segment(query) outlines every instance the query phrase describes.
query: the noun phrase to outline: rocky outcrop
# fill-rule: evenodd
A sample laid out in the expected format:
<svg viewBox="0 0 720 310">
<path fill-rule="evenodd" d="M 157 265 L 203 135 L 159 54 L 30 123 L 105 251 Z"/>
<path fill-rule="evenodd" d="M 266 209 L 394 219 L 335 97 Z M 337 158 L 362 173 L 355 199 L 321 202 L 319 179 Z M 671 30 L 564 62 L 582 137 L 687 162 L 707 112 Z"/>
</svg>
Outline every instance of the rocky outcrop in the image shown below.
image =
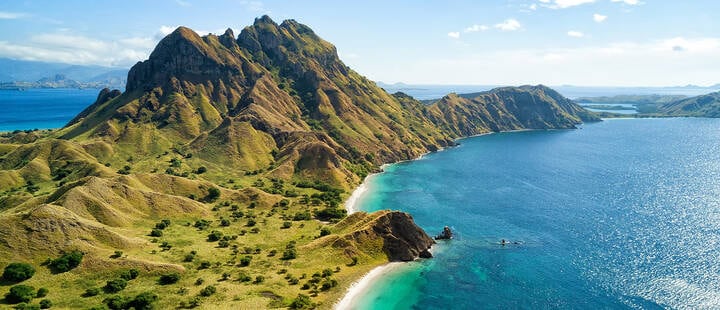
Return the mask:
<svg viewBox="0 0 720 310">
<path fill-rule="evenodd" d="M 322 244 L 329 243 L 336 248 L 342 248 L 348 256 L 354 256 L 365 253 L 383 252 L 389 261 L 409 261 L 419 258 L 429 258 L 433 255 L 428 251 L 435 241 L 416 225 L 411 215 L 403 212 L 386 210 L 372 213 L 358 212 L 353 214 L 335 226 L 345 233 L 334 236 L 329 236 Z"/>
</svg>

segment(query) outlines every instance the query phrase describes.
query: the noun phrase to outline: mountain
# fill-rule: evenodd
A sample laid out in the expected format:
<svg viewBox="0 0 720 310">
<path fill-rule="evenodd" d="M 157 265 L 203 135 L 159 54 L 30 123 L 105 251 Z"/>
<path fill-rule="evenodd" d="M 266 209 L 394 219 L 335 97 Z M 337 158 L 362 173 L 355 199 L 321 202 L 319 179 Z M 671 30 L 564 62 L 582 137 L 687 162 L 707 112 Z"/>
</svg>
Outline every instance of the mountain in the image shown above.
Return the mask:
<svg viewBox="0 0 720 310">
<path fill-rule="evenodd" d="M 124 88 L 128 70 L 124 68 L 86 65 L 74 65 L 59 63 L 53 63 L 33 61 L 16 60 L 4 58 L 0 58 L 0 88 L 35 88 L 68 87 L 100 88 L 109 87 Z M 57 80 L 56 76 L 61 76 L 69 83 L 44 83 L 44 80 Z"/>
<path fill-rule="evenodd" d="M 658 107 L 659 113 L 671 116 L 684 116 L 707 117 L 711 117 L 715 118 L 720 117 L 720 91 L 707 94 L 666 103 Z"/>
<path fill-rule="evenodd" d="M 432 241 L 406 214 L 396 212 L 360 213 L 347 216 L 340 204 L 368 173 L 379 171 L 382 164 L 415 158 L 424 153 L 455 145 L 454 139 L 469 135 L 501 130 L 568 128 L 597 118 L 544 85 L 500 88 L 467 99 L 452 94 L 428 106 L 402 93 L 391 95 L 341 62 L 333 45 L 320 38 L 310 28 L 291 19 L 278 24 L 265 15 L 236 35 L 229 29 L 223 34 L 202 36 L 182 26 L 161 40 L 147 60 L 135 64 L 128 73 L 126 91 L 103 89 L 94 102 L 60 130 L 19 132 L 0 136 L 0 263 L 24 261 L 36 264 L 76 248 L 87 254 L 79 268 L 63 275 L 66 285 L 59 286 L 55 276 L 44 270 L 29 283 L 62 291 L 66 297 L 52 302 L 59 307 L 90 307 L 102 302 L 102 297 L 80 298 L 86 288 L 106 283 L 127 267 L 141 270 L 142 275 L 130 284 L 136 294 L 141 287 L 160 295 L 159 308 L 185 307 L 202 302 L 204 307 L 256 308 L 287 307 L 297 294 L 312 294 L 312 302 L 327 308 L 345 291 L 341 290 L 373 267 L 391 260 L 408 260 L 427 255 Z M 158 275 L 170 272 L 182 273 L 179 285 L 158 285 Z M 211 298 L 201 297 L 199 284 L 212 281 L 220 294 Z"/>
</svg>

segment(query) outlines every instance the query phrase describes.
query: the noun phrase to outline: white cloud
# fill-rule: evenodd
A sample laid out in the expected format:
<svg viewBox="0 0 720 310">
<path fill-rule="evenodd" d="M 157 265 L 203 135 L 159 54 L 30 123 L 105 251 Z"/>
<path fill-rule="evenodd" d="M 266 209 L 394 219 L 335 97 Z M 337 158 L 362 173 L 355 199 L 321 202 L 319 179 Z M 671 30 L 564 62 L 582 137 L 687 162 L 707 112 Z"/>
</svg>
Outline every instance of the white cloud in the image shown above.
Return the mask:
<svg viewBox="0 0 720 310">
<path fill-rule="evenodd" d="M 17 19 L 22 18 L 26 16 L 26 14 L 22 13 L 10 12 L 0 11 L 0 19 Z"/>
<path fill-rule="evenodd" d="M 460 37 L 460 32 L 449 32 L 447 35 L 452 38 L 457 39 Z"/>
<path fill-rule="evenodd" d="M 534 3 L 530 5 L 527 7 L 531 10 L 536 10 L 537 8 L 537 4 Z"/>
<path fill-rule="evenodd" d="M 471 26 L 464 29 L 464 32 L 468 33 L 473 32 L 485 31 L 489 29 L 489 27 L 485 25 L 481 25 L 475 24 Z"/>
<path fill-rule="evenodd" d="M 598 23 L 600 23 L 604 22 L 607 18 L 608 16 L 595 13 L 594 15 L 593 13 L 593 20 Z"/>
<path fill-rule="evenodd" d="M 264 3 L 260 1 L 240 1 L 239 3 L 247 9 L 248 11 L 268 14 L 271 12 L 264 7 Z"/>
<path fill-rule="evenodd" d="M 518 20 L 514 19 L 507 19 L 501 23 L 495 24 L 494 27 L 503 31 L 514 31 L 519 30 L 523 27 L 522 26 Z"/>
<path fill-rule="evenodd" d="M 589 47 L 569 48 L 552 48 L 489 50 L 463 56 L 443 59 L 434 58 L 392 71 L 394 75 L 378 76 L 382 80 L 392 80 L 418 84 L 427 84 L 438 83 L 431 76 L 445 76 L 444 84 L 470 84 L 487 85 L 510 84 L 584 85 L 605 86 L 658 86 L 695 84 L 702 85 L 709 85 L 717 83 L 717 70 L 720 66 L 720 37 L 708 38 L 693 38 L 677 37 L 653 41 L 635 42 L 620 42 Z M 478 76 L 477 72 L 485 73 Z"/>
<path fill-rule="evenodd" d="M 178 5 L 183 7 L 187 7 L 191 6 L 191 3 L 189 1 L 181 0 L 175 0 L 175 1 Z"/>
<path fill-rule="evenodd" d="M 584 37 L 584 33 L 583 33 L 579 31 L 568 31 L 567 34 L 568 36 L 573 37 L 579 38 Z"/>
<path fill-rule="evenodd" d="M 541 1 L 542 3 L 546 3 L 546 7 L 554 9 L 563 9 L 572 7 L 585 4 L 593 3 L 597 0 L 551 0 L 553 1 L 548 0 L 546 1 Z M 618 1 L 622 1 L 623 0 L 616 0 Z M 630 1 L 634 1 L 632 0 L 627 0 Z"/>
<path fill-rule="evenodd" d="M 165 36 L 173 32 L 178 26 L 168 26 L 164 25 L 160 27 L 159 32 L 164 36 Z"/>
<path fill-rule="evenodd" d="M 628 5 L 636 5 L 640 4 L 640 1 L 638 0 L 610 0 L 613 2 L 621 2 Z"/>
</svg>

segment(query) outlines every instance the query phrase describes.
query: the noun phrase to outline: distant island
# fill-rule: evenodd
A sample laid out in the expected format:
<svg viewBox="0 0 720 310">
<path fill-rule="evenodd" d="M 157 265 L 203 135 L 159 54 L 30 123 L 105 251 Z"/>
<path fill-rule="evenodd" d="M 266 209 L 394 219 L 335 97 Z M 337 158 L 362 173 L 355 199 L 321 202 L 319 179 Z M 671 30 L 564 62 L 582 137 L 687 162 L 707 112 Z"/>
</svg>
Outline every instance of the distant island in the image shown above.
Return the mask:
<svg viewBox="0 0 720 310">
<path fill-rule="evenodd" d="M 125 88 L 128 69 L 124 68 L 95 66 L 71 65 L 67 64 L 17 60 L 0 58 L 0 89 L 19 90 L 33 88 Z"/>
<path fill-rule="evenodd" d="M 370 270 L 389 261 L 405 261 L 431 256 L 427 249 L 435 242 L 405 212 L 348 213 L 341 203 L 369 173 L 379 172 L 382 164 L 414 159 L 423 154 L 454 146 L 457 138 L 486 133 L 524 129 L 572 129 L 581 123 L 601 120 L 595 115 L 547 86 L 502 87 L 466 97 L 451 93 L 428 105 L 402 93 L 390 94 L 342 63 L 334 46 L 318 37 L 310 28 L 291 19 L 278 24 L 265 15 L 236 35 L 229 29 L 223 34 L 202 36 L 182 26 L 161 40 L 148 59 L 129 69 L 125 91 L 102 89 L 96 100 L 60 130 L 5 133 L 0 140 L 0 262 L 5 266 L 32 271 L 27 279 L 6 279 L 33 286 L 17 288 L 19 292 L 43 288 L 64 293 L 52 303 L 59 308 L 87 308 L 101 305 L 126 308 L 149 304 L 162 308 L 222 307 L 253 308 L 328 308 L 344 294 L 345 288 Z"/>
</svg>

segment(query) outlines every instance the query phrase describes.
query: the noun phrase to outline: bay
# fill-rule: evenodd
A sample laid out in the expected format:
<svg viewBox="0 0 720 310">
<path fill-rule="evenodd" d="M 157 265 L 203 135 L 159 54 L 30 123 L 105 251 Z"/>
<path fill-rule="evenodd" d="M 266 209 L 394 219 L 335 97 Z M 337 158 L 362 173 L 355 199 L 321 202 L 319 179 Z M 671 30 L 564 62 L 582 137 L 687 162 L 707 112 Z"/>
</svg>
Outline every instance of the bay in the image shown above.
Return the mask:
<svg viewBox="0 0 720 310">
<path fill-rule="evenodd" d="M 658 119 L 608 120 L 583 126 L 576 130 L 538 131 L 503 133 L 463 139 L 460 146 L 428 155 L 420 160 L 387 166 L 385 172 L 367 179 L 368 190 L 357 201 L 361 210 L 395 209 L 410 212 L 420 226 L 430 233 L 439 233 L 446 224 L 457 233 L 456 239 L 436 245 L 435 258 L 409 264 L 381 278 L 361 298 L 358 309 L 535 309 L 712 308 L 720 308 L 720 151 L 720 120 L 695 118 Z M 511 243 L 506 245 L 499 243 L 503 238 Z"/>
<path fill-rule="evenodd" d="M 100 90 L 96 89 L 28 89 L 23 91 L 15 90 L 0 90 L 0 132 L 5 131 L 61 128 L 81 111 L 95 101 Z"/>
</svg>

